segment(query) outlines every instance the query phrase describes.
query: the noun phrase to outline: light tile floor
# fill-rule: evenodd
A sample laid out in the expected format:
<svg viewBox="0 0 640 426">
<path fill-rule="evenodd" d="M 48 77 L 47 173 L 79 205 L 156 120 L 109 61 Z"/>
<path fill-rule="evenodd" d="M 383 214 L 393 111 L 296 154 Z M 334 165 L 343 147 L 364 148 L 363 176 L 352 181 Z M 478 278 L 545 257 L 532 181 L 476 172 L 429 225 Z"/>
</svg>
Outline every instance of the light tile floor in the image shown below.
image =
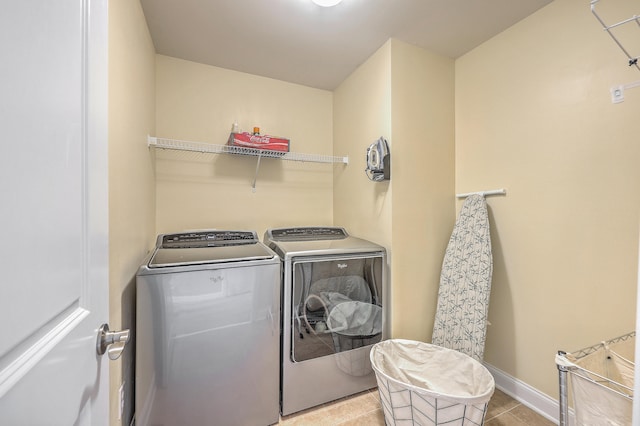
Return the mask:
<svg viewBox="0 0 640 426">
<path fill-rule="evenodd" d="M 348 397 L 281 418 L 278 425 L 297 426 L 385 426 L 377 388 Z M 497 389 L 490 401 L 485 421 L 485 426 L 548 426 L 555 424 L 548 420 Z"/>
</svg>

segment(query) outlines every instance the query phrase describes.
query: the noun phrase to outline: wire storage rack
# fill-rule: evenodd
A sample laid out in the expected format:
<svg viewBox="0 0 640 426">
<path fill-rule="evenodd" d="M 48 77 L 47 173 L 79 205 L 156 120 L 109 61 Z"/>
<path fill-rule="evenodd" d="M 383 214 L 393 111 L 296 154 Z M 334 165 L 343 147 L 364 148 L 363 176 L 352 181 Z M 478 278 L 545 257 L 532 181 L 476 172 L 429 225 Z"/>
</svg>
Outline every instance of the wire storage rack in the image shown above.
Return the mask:
<svg viewBox="0 0 640 426">
<path fill-rule="evenodd" d="M 569 353 L 560 350 L 555 358 L 559 376 L 559 426 L 569 426 L 569 377 L 571 381 L 576 424 L 589 424 L 606 420 L 611 424 L 631 424 L 633 394 L 635 338 L 637 333 L 633 332 Z"/>
<path fill-rule="evenodd" d="M 605 31 L 626 56 L 629 67 L 634 67 L 640 71 L 640 65 L 637 60 L 640 58 L 640 39 L 638 31 L 640 28 L 640 16 L 634 12 L 637 5 L 631 0 L 591 0 L 590 3 L 592 13 Z M 611 101 L 615 104 L 623 102 L 625 98 L 625 90 L 637 87 L 640 87 L 640 80 L 626 84 L 616 85 L 610 88 Z M 606 22 L 614 22 L 612 25 Z"/>
<path fill-rule="evenodd" d="M 597 5 L 602 0 L 591 0 L 591 9 L 592 13 L 612 39 L 624 53 L 628 57 L 628 66 L 633 66 L 639 70 L 640 70 L 640 66 L 638 63 L 638 59 L 640 59 L 640 48 L 636 46 L 629 47 L 621 38 L 622 33 L 617 32 L 624 28 L 635 27 L 640 31 L 640 16 L 635 14 L 630 17 L 614 23 L 610 24 L 605 23 L 605 19 L 597 11 Z M 637 51 L 633 49 L 639 49 Z"/>
</svg>

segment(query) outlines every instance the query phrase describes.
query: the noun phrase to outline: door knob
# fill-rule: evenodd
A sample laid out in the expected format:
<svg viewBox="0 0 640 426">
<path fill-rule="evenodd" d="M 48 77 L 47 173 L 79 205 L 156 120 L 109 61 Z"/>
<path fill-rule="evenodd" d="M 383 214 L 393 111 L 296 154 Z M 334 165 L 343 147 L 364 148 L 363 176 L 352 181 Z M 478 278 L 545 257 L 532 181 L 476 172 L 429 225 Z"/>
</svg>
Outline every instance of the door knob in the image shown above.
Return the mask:
<svg viewBox="0 0 640 426">
<path fill-rule="evenodd" d="M 99 355 L 103 355 L 106 351 L 110 360 L 116 360 L 121 356 L 126 344 L 130 338 L 130 330 L 113 331 L 109 331 L 108 324 L 104 324 L 99 328 L 96 348 Z"/>
</svg>

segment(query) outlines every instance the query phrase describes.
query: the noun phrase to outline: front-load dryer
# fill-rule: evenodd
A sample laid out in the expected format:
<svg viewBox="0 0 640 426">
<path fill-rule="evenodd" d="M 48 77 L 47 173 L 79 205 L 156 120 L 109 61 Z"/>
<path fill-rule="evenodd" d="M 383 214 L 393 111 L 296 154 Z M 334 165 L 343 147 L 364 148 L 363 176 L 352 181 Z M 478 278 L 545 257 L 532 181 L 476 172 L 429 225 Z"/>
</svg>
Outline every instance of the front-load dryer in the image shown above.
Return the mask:
<svg viewBox="0 0 640 426">
<path fill-rule="evenodd" d="M 281 413 L 285 415 L 375 387 L 376 381 L 369 359 L 371 345 L 388 337 L 389 300 L 386 282 L 386 252 L 384 248 L 372 242 L 350 236 L 343 228 L 334 227 L 272 228 L 265 233 L 264 242 L 279 255 L 283 263 L 282 345 L 281 386 Z"/>
<path fill-rule="evenodd" d="M 275 253 L 258 240 L 255 232 L 211 230 L 160 235 L 155 247 L 137 273 L 136 374 L 136 424 L 141 426 L 152 425 L 269 425 L 279 422 L 279 359 L 280 260 Z"/>
</svg>

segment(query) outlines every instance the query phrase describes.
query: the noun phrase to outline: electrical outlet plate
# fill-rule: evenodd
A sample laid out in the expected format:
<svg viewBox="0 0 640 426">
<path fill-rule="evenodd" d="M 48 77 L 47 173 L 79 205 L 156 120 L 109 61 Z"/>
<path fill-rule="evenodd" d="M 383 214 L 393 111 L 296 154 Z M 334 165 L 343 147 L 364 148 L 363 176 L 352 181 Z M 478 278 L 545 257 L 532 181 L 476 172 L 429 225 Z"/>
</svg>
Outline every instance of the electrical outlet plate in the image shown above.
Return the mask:
<svg viewBox="0 0 640 426">
<path fill-rule="evenodd" d="M 612 103 L 620 103 L 624 101 L 624 86 L 615 86 L 610 89 Z"/>
</svg>

